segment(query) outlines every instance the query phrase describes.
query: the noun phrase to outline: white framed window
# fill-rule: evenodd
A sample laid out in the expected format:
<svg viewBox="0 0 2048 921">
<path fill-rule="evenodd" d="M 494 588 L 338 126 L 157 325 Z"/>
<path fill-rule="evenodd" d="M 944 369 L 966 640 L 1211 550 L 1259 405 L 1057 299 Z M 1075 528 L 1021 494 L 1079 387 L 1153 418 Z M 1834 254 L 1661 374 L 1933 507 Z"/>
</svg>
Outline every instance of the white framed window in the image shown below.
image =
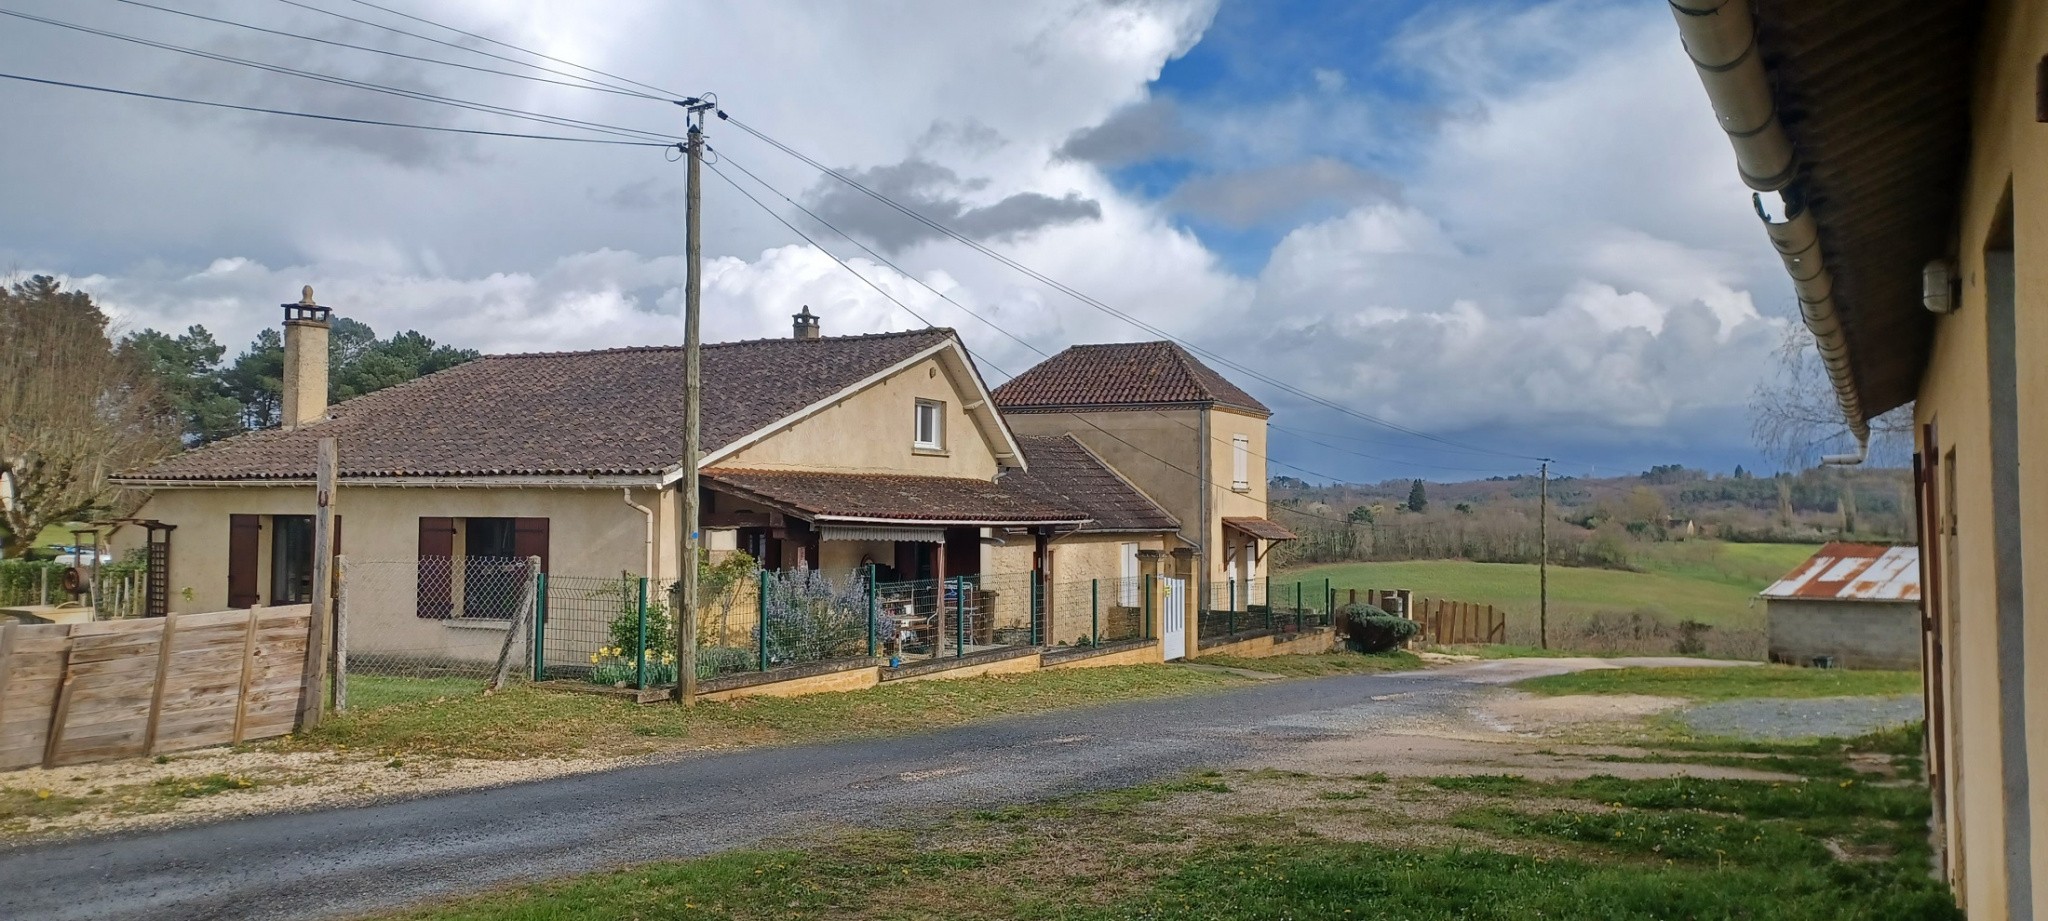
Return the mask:
<svg viewBox="0 0 2048 921">
<path fill-rule="evenodd" d="M 914 417 L 914 448 L 936 451 L 944 449 L 944 402 L 920 399 L 915 402 Z"/>
<path fill-rule="evenodd" d="M 1118 603 L 1124 607 L 1141 607 L 1141 587 L 1139 556 L 1139 544 L 1135 542 L 1125 542 L 1120 545 L 1120 587 Z"/>
<path fill-rule="evenodd" d="M 1233 435 L 1232 440 L 1232 488 L 1237 491 L 1248 491 L 1250 487 L 1249 475 L 1250 461 L 1250 440 L 1248 435 Z"/>
</svg>

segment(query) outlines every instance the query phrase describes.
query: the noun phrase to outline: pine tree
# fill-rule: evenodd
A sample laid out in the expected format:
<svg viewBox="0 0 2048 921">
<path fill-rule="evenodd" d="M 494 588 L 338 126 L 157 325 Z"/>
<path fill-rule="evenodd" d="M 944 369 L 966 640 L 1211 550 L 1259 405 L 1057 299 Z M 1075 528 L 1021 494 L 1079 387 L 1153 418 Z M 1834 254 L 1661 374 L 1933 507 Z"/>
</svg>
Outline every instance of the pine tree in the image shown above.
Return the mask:
<svg viewBox="0 0 2048 921">
<path fill-rule="evenodd" d="M 1419 513 L 1425 511 L 1428 503 L 1424 484 L 1422 480 L 1416 478 L 1412 483 L 1406 506 L 1411 512 Z"/>
</svg>

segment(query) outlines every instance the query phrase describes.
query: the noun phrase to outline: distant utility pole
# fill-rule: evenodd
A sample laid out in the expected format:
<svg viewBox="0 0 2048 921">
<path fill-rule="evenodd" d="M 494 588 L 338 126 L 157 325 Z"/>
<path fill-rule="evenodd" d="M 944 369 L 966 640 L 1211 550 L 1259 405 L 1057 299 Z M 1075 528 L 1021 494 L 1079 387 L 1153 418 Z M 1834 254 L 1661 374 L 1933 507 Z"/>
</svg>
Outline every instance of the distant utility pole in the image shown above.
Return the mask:
<svg viewBox="0 0 2048 921">
<path fill-rule="evenodd" d="M 693 707 L 696 701 L 697 667 L 696 623 L 699 604 L 698 560 L 700 523 L 699 478 L 701 415 L 701 352 L 700 329 L 701 297 L 701 169 L 704 146 L 702 123 L 704 113 L 716 108 L 716 101 L 692 97 L 676 102 L 686 109 L 687 139 L 683 149 L 687 158 L 685 324 L 685 443 L 682 476 L 677 485 L 680 511 L 678 531 L 679 569 L 674 608 L 677 627 L 677 682 L 673 696 L 684 705 Z"/>
<path fill-rule="evenodd" d="M 1544 460 L 1540 469 L 1539 519 L 1539 646 L 1547 650 L 1547 574 L 1548 554 L 1547 531 L 1547 489 L 1549 460 Z"/>
</svg>

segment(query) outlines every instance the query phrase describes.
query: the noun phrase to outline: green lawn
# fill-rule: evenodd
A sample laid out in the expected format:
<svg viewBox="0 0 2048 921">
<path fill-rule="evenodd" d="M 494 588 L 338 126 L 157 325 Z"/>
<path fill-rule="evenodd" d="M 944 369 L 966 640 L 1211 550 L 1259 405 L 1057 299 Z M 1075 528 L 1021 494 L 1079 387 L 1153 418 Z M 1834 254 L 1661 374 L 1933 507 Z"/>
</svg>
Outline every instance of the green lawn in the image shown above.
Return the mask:
<svg viewBox="0 0 2048 921">
<path fill-rule="evenodd" d="M 1816 548 L 1806 545 L 1768 544 L 1730 544 L 1713 541 L 1690 541 L 1647 545 L 1638 553 L 1643 572 L 1551 566 L 1549 576 L 1550 605 L 1553 613 L 1581 615 L 1656 611 L 1671 620 L 1689 619 L 1718 626 L 1755 626 L 1761 623 L 1761 606 L 1755 603 L 1755 594 L 1811 555 Z M 1329 564 L 1276 573 L 1268 591 L 1289 594 L 1295 581 L 1307 581 L 1318 589 L 1325 578 L 1337 589 L 1407 589 L 1432 598 L 1496 605 L 1518 614 L 1533 613 L 1539 598 L 1539 573 L 1536 565 L 1435 560 Z"/>
<path fill-rule="evenodd" d="M 1749 698 L 1807 698 L 1853 696 L 1886 696 L 1918 694 L 1922 687 L 1918 672 L 1799 668 L 1788 666 L 1764 665 L 1756 666 L 1681 668 L 1632 668 L 1593 670 L 1530 679 L 1515 684 L 1518 689 L 1549 695 L 1594 694 L 1638 694 L 1706 700 Z"/>
<path fill-rule="evenodd" d="M 1042 671 L 1023 675 L 888 684 L 868 690 L 787 698 L 745 698 L 729 702 L 704 702 L 689 710 L 667 702 L 639 705 L 618 697 L 516 686 L 490 696 L 481 695 L 482 680 L 350 677 L 350 710 L 327 719 L 316 730 L 270 744 L 287 749 L 343 748 L 397 754 L 503 759 L 555 756 L 638 754 L 662 750 L 786 743 L 941 728 L 975 720 L 1132 699 L 1202 693 L 1245 685 L 1253 679 L 1229 674 L 1149 665 Z M 1304 656 L 1286 666 L 1290 674 L 1329 674 L 1396 667 L 1412 662 L 1410 657 Z"/>
</svg>

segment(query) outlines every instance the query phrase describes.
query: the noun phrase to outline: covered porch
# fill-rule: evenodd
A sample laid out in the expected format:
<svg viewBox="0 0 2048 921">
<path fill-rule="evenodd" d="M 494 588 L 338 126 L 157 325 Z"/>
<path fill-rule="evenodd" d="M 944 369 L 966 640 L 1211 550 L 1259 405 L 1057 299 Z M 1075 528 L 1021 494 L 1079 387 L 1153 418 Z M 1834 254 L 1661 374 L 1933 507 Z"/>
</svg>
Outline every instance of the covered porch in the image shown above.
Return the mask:
<svg viewBox="0 0 2048 921">
<path fill-rule="evenodd" d="M 961 657 L 1001 647 L 1042 645 L 1049 541 L 1088 522 L 1085 515 L 995 482 L 953 478 L 784 471 L 711 470 L 705 472 L 705 529 L 730 530 L 735 548 L 755 557 L 763 571 L 763 603 L 773 609 L 778 591 L 850 592 L 856 586 L 868 596 L 876 654 L 898 660 Z"/>
</svg>

